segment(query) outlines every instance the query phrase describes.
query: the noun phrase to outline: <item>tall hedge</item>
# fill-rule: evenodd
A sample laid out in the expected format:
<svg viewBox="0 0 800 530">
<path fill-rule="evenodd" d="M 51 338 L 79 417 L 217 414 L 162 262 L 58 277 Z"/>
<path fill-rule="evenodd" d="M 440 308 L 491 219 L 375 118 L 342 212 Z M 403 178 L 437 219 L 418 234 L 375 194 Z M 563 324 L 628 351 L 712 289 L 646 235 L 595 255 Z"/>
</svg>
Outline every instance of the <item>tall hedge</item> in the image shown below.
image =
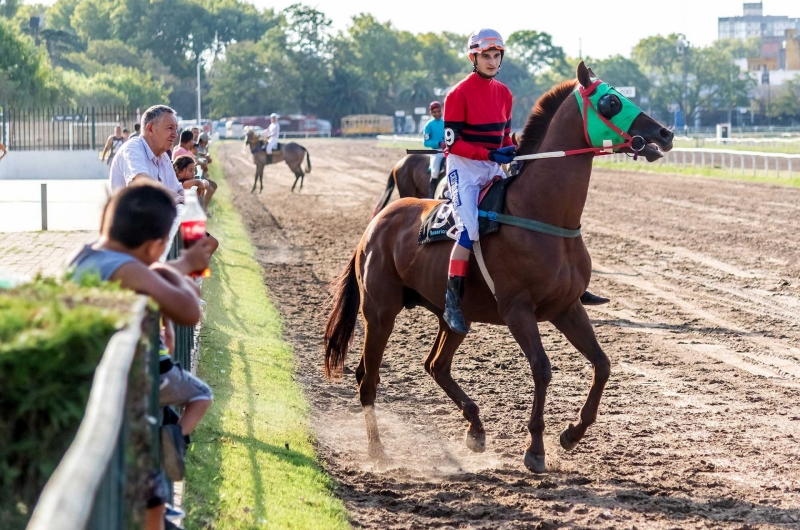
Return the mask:
<svg viewBox="0 0 800 530">
<path fill-rule="evenodd" d="M 95 369 L 111 336 L 123 326 L 134 299 L 133 293 L 108 288 L 84 287 L 41 280 L 12 290 L 0 290 L 0 528 L 16 528 L 24 525 L 43 487 L 72 441 L 83 416 Z"/>
</svg>

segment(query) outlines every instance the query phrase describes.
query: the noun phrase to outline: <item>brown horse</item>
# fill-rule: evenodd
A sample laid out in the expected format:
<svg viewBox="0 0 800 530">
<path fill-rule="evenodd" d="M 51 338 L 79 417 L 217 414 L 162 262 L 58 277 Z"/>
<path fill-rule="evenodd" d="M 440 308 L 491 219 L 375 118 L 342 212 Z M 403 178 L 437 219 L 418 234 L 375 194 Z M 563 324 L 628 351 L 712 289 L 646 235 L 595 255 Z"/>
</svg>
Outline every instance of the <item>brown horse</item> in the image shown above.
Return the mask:
<svg viewBox="0 0 800 530">
<path fill-rule="evenodd" d="M 417 245 L 421 220 L 439 203 L 431 200 L 402 199 L 389 206 L 371 221 L 345 271 L 336 283 L 324 337 L 326 376 L 340 376 L 360 308 L 365 327 L 363 352 L 355 374 L 366 421 L 369 454 L 376 459 L 384 456 L 374 409 L 380 364 L 397 315 L 404 308 L 423 306 L 439 317 L 439 330 L 423 367 L 460 409 L 467 422 L 466 444 L 471 451 L 485 451 L 485 432 L 477 406 L 450 375 L 454 354 L 466 336 L 451 331 L 442 317 L 451 244 Z M 551 379 L 551 364 L 543 347 L 537 322 L 550 321 L 592 363 L 594 376 L 576 425 L 570 424 L 559 436 L 562 448 L 573 449 L 597 417 L 600 398 L 610 374 L 610 361 L 597 342 L 588 314 L 578 299 L 590 283 L 591 259 L 581 237 L 565 238 L 505 225 L 497 233 L 481 240 L 482 254 L 495 286 L 494 297 L 472 256 L 462 308 L 466 320 L 507 326 L 528 360 L 535 385 L 531 417 L 528 426 L 532 438 L 524 454 L 524 463 L 532 472 L 545 472 L 544 411 L 546 392 Z M 527 162 L 518 177 L 508 185 L 505 213 L 573 230 L 580 227 L 592 169 L 593 153 Z M 519 154 L 526 154 L 587 148 L 582 113 L 574 93 L 577 88 L 594 86 L 589 71 L 582 62 L 577 68 L 577 80 L 557 86 L 537 101 L 523 131 Z M 648 161 L 655 161 L 672 148 L 673 134 L 619 94 L 585 111 L 612 115 L 614 106 L 631 105 L 635 111 L 626 131 Z"/>
<path fill-rule="evenodd" d="M 273 152 L 273 164 L 285 161 L 296 177 L 291 191 L 294 191 L 299 179 L 300 183 L 300 190 L 302 190 L 305 173 L 303 172 L 302 167 L 303 158 L 305 157 L 307 162 L 306 172 L 310 174 L 311 170 L 310 155 L 306 148 L 294 142 L 282 144 L 280 149 Z M 251 151 L 256 168 L 254 184 L 251 193 L 255 191 L 257 182 L 260 185 L 260 192 L 263 192 L 263 174 L 264 168 L 267 164 L 267 157 L 264 147 L 264 142 L 256 135 L 252 129 L 246 131 L 245 139 L 245 143 Z"/>
<path fill-rule="evenodd" d="M 390 173 L 386 187 L 373 212 L 373 216 L 382 210 L 389 202 L 393 189 L 397 187 L 400 198 L 411 197 L 421 199 L 430 198 L 430 159 L 428 155 L 413 154 L 407 155 L 397 162 Z M 440 194 L 442 187 L 438 186 L 433 198 L 443 198 Z M 438 176 L 437 184 L 445 180 Z"/>
</svg>

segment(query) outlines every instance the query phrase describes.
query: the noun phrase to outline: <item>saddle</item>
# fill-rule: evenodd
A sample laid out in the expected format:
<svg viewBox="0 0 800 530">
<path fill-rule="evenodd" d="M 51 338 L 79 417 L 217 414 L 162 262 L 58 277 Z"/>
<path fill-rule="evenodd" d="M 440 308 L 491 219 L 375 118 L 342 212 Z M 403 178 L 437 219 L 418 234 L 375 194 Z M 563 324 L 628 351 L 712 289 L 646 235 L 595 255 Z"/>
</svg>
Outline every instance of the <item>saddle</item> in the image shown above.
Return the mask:
<svg viewBox="0 0 800 530">
<path fill-rule="evenodd" d="M 452 241 L 456 240 L 455 228 L 456 224 L 453 213 L 453 206 L 449 199 L 441 202 L 423 219 L 418 236 L 418 244 L 420 245 L 443 241 Z M 506 193 L 508 185 L 516 178 L 512 176 L 504 179 L 499 177 L 482 189 L 480 196 L 478 209 L 489 213 L 502 213 L 505 207 Z M 498 231 L 501 223 L 496 220 L 483 215 L 479 219 L 479 238 Z"/>
</svg>

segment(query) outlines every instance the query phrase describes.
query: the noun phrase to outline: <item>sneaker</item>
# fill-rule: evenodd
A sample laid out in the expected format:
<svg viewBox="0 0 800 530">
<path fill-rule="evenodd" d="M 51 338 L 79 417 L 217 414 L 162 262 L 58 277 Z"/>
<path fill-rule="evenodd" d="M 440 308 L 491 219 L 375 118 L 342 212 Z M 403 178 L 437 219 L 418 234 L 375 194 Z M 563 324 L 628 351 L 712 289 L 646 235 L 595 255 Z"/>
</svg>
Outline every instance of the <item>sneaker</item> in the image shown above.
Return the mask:
<svg viewBox="0 0 800 530">
<path fill-rule="evenodd" d="M 183 481 L 185 474 L 185 462 L 186 444 L 179 425 L 174 424 L 170 425 L 163 425 L 160 430 L 161 436 L 161 444 L 162 466 L 166 475 L 171 481 L 176 482 Z"/>
<path fill-rule="evenodd" d="M 181 509 L 176 507 L 171 504 L 165 504 L 165 517 L 178 525 L 182 519 L 185 518 L 185 512 Z"/>
</svg>

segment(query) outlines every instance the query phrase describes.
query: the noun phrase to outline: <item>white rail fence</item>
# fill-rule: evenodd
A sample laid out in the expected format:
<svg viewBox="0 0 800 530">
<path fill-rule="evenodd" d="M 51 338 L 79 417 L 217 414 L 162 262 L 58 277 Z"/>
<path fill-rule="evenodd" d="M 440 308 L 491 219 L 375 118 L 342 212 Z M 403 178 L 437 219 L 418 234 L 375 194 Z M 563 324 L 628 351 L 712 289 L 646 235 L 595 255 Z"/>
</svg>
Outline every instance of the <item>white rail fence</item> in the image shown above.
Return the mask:
<svg viewBox="0 0 800 530">
<path fill-rule="evenodd" d="M 800 154 L 774 153 L 769 152 L 691 148 L 676 148 L 666 154 L 661 161 L 656 163 L 667 166 L 715 169 L 726 171 L 732 174 L 772 177 L 779 178 L 784 175 L 791 179 L 796 175 L 792 172 L 796 169 L 800 170 Z M 618 162 L 627 162 L 634 163 L 631 157 L 620 153 L 603 157 Z M 646 165 L 641 167 L 646 170 Z M 639 162 L 645 162 L 641 158 Z"/>
</svg>

